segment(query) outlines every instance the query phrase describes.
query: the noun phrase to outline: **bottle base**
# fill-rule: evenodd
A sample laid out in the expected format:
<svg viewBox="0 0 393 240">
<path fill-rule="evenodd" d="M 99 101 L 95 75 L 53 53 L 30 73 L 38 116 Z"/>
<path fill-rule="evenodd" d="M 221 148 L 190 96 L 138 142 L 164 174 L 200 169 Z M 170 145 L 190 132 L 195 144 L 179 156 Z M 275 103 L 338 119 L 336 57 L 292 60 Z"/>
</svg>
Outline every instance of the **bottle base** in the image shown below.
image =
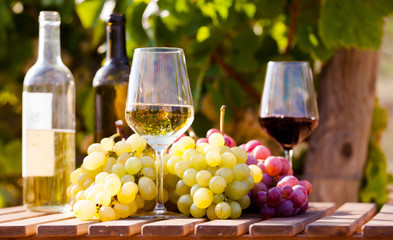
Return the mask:
<svg viewBox="0 0 393 240">
<path fill-rule="evenodd" d="M 55 213 L 64 213 L 69 212 L 72 210 L 70 205 L 60 206 L 32 206 L 24 205 L 27 210 L 37 212 Z"/>
</svg>

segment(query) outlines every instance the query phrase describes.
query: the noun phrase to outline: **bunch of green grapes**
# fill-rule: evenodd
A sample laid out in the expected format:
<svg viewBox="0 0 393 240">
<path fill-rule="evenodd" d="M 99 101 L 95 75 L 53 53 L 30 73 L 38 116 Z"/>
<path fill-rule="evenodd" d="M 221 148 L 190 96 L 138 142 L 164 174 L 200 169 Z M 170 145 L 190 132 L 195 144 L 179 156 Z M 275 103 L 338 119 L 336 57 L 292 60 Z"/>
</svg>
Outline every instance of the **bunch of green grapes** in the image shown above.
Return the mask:
<svg viewBox="0 0 393 240">
<path fill-rule="evenodd" d="M 199 141 L 197 143 L 190 137 L 184 136 L 172 145 L 170 152 L 165 161 L 167 170 L 169 173 L 167 177 L 171 174 L 179 177 L 175 189 L 170 192 L 169 197 L 171 201 L 177 201 L 177 207 L 181 213 L 188 214 L 198 218 L 206 216 L 211 220 L 217 219 L 239 218 L 242 212 L 242 209 L 246 209 L 250 204 L 250 200 L 248 193 L 253 187 L 255 183 L 261 181 L 262 177 L 262 171 L 258 168 L 254 166 L 249 166 L 245 164 L 247 160 L 247 153 L 239 147 L 229 147 L 225 145 L 225 140 L 222 134 L 213 132 L 205 142 Z"/>
<path fill-rule="evenodd" d="M 156 186 L 154 181 L 156 176 L 155 169 L 155 160 L 150 156 L 143 156 L 146 151 L 146 143 L 138 134 L 133 134 L 126 140 L 115 142 L 113 138 L 103 138 L 100 143 L 95 143 L 89 146 L 88 151 L 88 155 L 84 159 L 81 167 L 72 172 L 70 178 L 72 184 L 68 187 L 67 192 L 73 206 L 73 211 L 78 219 L 83 220 L 89 220 L 95 217 L 102 221 L 108 221 L 127 217 L 135 213 L 140 209 L 150 210 L 154 205 L 156 194 Z"/>
</svg>

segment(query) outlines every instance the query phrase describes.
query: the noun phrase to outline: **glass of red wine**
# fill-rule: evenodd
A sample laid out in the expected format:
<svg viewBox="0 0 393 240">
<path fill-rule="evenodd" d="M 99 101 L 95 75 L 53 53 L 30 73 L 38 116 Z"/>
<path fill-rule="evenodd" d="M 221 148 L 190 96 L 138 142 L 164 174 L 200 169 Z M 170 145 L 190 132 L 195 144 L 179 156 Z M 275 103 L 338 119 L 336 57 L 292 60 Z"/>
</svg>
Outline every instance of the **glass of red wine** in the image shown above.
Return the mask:
<svg viewBox="0 0 393 240">
<path fill-rule="evenodd" d="M 286 159 L 292 164 L 293 147 L 308 137 L 318 124 L 319 117 L 313 84 L 313 77 L 311 69 L 308 62 L 296 61 L 270 62 L 268 63 L 260 109 L 260 113 L 259 120 L 260 124 L 268 134 L 276 140 L 284 149 Z"/>
</svg>

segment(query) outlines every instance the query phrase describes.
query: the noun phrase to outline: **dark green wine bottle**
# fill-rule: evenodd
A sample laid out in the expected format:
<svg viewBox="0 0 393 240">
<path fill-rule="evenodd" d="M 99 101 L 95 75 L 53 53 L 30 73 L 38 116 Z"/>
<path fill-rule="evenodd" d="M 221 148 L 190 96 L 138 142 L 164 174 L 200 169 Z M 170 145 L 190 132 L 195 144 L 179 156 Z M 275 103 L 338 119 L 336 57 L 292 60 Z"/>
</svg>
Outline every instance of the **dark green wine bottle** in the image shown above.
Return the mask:
<svg viewBox="0 0 393 240">
<path fill-rule="evenodd" d="M 107 37 L 107 50 L 105 63 L 97 72 L 93 80 L 94 100 L 94 139 L 96 143 L 105 137 L 108 137 L 116 133 L 115 121 L 122 120 L 123 122 L 124 129 L 127 135 L 131 135 L 131 130 L 126 123 L 125 118 L 125 108 L 130 68 L 126 54 L 125 39 L 125 18 L 123 14 L 112 13 L 109 18 L 106 25 Z"/>
</svg>

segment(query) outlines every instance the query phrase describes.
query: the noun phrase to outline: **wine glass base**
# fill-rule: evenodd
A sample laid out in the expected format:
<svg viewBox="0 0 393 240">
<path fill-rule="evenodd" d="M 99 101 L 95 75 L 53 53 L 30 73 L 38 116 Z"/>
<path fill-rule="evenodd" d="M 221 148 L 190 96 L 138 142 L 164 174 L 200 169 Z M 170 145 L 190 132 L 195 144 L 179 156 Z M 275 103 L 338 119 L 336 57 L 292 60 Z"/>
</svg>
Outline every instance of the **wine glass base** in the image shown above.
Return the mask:
<svg viewBox="0 0 393 240">
<path fill-rule="evenodd" d="M 188 216 L 188 215 L 180 213 L 170 211 L 163 209 L 165 210 L 155 210 L 145 213 L 132 215 L 131 218 L 142 219 L 161 219 L 180 218 L 187 218 Z"/>
</svg>

